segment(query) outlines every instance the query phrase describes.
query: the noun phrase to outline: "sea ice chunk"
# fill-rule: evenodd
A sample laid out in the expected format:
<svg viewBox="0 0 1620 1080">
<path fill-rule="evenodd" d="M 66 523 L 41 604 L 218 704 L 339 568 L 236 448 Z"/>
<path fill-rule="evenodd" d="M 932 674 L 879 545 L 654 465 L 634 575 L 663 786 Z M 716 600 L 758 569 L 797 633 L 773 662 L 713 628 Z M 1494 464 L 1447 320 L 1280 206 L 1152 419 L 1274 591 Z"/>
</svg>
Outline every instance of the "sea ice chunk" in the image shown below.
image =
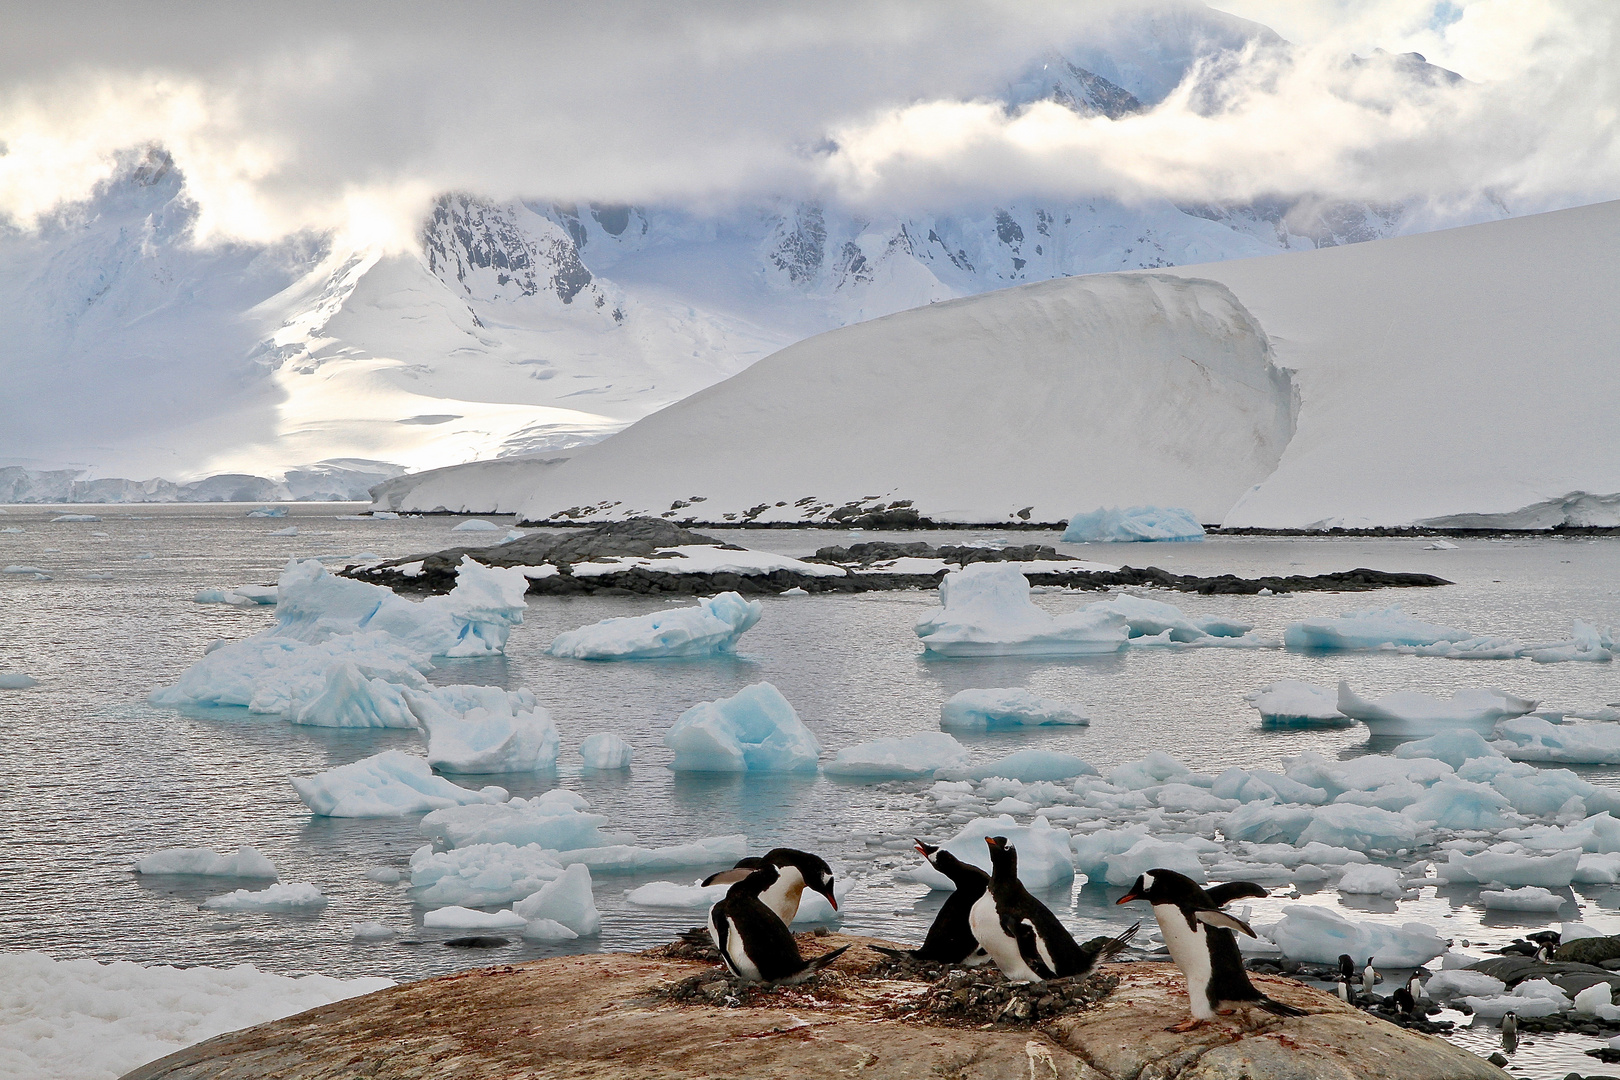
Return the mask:
<svg viewBox="0 0 1620 1080">
<path fill-rule="evenodd" d="M 747 839 L 742 833 L 722 836 L 707 837 L 688 843 L 655 848 L 648 848 L 622 844 L 572 850 L 565 854 L 569 862 L 581 862 L 594 873 L 615 873 L 644 874 L 693 867 L 732 865 L 747 854 Z"/>
<path fill-rule="evenodd" d="M 670 609 L 641 616 L 612 618 L 558 635 L 547 651 L 553 656 L 584 660 L 616 660 L 706 657 L 733 651 L 739 637 L 759 621 L 764 606 L 758 601 L 748 601 L 735 592 L 725 592 L 691 607 Z"/>
<path fill-rule="evenodd" d="M 315 814 L 336 817 L 381 817 L 402 816 L 471 803 L 493 803 L 506 799 L 506 791 L 491 786 L 474 792 L 434 775 L 426 759 L 391 750 L 311 776 L 289 778 L 302 800 Z"/>
<path fill-rule="evenodd" d="M 1294 680 L 1281 680 L 1244 695 L 1246 701 L 1259 712 L 1263 723 L 1275 726 L 1344 726 L 1352 721 L 1338 710 L 1336 694 L 1330 690 Z"/>
<path fill-rule="evenodd" d="M 1586 622 L 1576 621 L 1573 626 L 1571 638 L 1560 642 L 1528 647 L 1528 654 L 1533 661 L 1539 663 L 1556 663 L 1576 661 L 1597 662 L 1610 662 L 1620 651 L 1615 628 L 1611 627 L 1600 630 Z"/>
<path fill-rule="evenodd" d="M 522 935 L 525 939 L 556 943 L 566 941 L 574 940 L 581 936 L 555 920 L 546 917 L 528 921 Z"/>
<path fill-rule="evenodd" d="M 282 912 L 312 911 L 324 908 L 328 902 L 318 887 L 309 883 L 277 883 L 259 891 L 239 889 L 230 893 L 208 898 L 202 904 L 203 908 L 213 910 Z"/>
<path fill-rule="evenodd" d="M 558 788 L 529 799 L 518 798 L 486 805 L 476 803 L 436 810 L 422 819 L 418 829 L 423 835 L 437 837 L 456 849 L 477 844 L 507 843 L 518 846 L 536 844 L 544 848 L 565 851 L 629 842 L 631 838 L 622 834 L 604 833 L 601 827 L 608 822 L 604 816 L 582 812 L 589 804 L 575 792 Z"/>
<path fill-rule="evenodd" d="M 248 518 L 274 518 L 285 517 L 287 513 L 286 507 L 276 506 L 262 506 L 245 513 Z"/>
<path fill-rule="evenodd" d="M 560 738 L 548 711 L 536 705 L 533 694 L 525 689 L 509 692 L 493 686 L 451 685 L 426 691 L 406 690 L 403 697 L 413 717 L 420 722 L 429 735 L 428 761 L 433 767 L 452 773 L 500 773 L 548 770 L 556 767 Z"/>
<path fill-rule="evenodd" d="M 1575 1014 L 1585 1016 L 1596 1016 L 1609 1021 L 1620 1019 L 1620 1008 L 1613 1003 L 1613 989 L 1608 982 L 1599 982 L 1575 994 L 1573 1005 Z"/>
<path fill-rule="evenodd" d="M 1336 963 L 1339 955 L 1348 954 L 1360 960 L 1370 956 L 1376 965 L 1383 967 L 1410 968 L 1420 966 L 1447 951 L 1447 944 L 1432 925 L 1410 922 L 1397 926 L 1369 921 L 1353 921 L 1328 908 L 1313 905 L 1297 904 L 1290 907 L 1279 922 L 1261 929 L 1290 959 L 1320 963 Z"/>
<path fill-rule="evenodd" d="M 513 902 L 533 894 L 546 883 L 561 875 L 564 869 L 555 852 L 536 845 L 515 846 L 508 843 L 476 844 L 438 852 L 425 844 L 414 853 L 410 861 L 412 896 L 416 903 L 429 907 L 449 905 L 480 907 Z"/>
<path fill-rule="evenodd" d="M 1207 879 L 1196 849 L 1206 844 L 1218 850 L 1218 846 L 1201 838 L 1190 838 L 1186 843 L 1148 837 L 1140 840 L 1126 851 L 1104 856 L 1105 879 L 1109 885 L 1128 885 L 1145 872 L 1155 869 L 1174 870 L 1198 882 Z"/>
<path fill-rule="evenodd" d="M 1401 812 L 1416 821 L 1452 830 L 1492 830 L 1501 829 L 1517 818 L 1508 799 L 1492 787 L 1449 776 L 1437 782 Z"/>
<path fill-rule="evenodd" d="M 1291 845 L 1296 844 L 1304 830 L 1314 823 L 1314 809 L 1303 806 L 1281 805 L 1268 801 L 1261 801 L 1246 804 L 1222 818 L 1221 831 L 1229 840 L 1262 843 L 1280 842 Z"/>
<path fill-rule="evenodd" d="M 1049 725 L 1089 725 L 1089 719 L 1067 704 L 1053 700 L 1040 698 L 1029 691 L 1015 688 L 1001 689 L 971 689 L 960 691 L 941 705 L 940 727 L 961 730 L 980 730 Z"/>
<path fill-rule="evenodd" d="M 825 767 L 826 773 L 850 778 L 912 778 L 932 775 L 937 769 L 965 768 L 969 758 L 968 751 L 952 736 L 943 732 L 921 732 L 910 736 L 879 739 L 840 749 Z"/>
<path fill-rule="evenodd" d="M 17 672 L 0 672 L 0 689 L 26 689 L 38 685 L 38 681 L 25 673 Z"/>
<path fill-rule="evenodd" d="M 1449 850 L 1446 862 L 1435 864 L 1436 874 L 1441 880 L 1454 883 L 1498 884 L 1512 886 L 1532 885 L 1559 888 L 1570 886 L 1579 865 L 1581 851 L 1569 851 L 1543 857 L 1504 851 L 1490 850 L 1469 856 L 1455 850 Z"/>
<path fill-rule="evenodd" d="M 1350 865 L 1339 880 L 1338 888 L 1341 893 L 1364 895 L 1376 895 L 1396 900 L 1402 896 L 1404 889 L 1399 871 L 1393 868 L 1371 863 Z"/>
<path fill-rule="evenodd" d="M 1620 764 L 1620 725 L 1603 723 L 1581 724 L 1553 724 L 1539 717 L 1525 716 L 1496 724 L 1496 748 L 1513 760 L 1597 764 Z"/>
<path fill-rule="evenodd" d="M 321 693 L 298 708 L 289 718 L 294 724 L 340 728 L 412 728 L 418 726 L 399 686 L 380 678 L 369 678 L 353 660 L 339 660 L 326 670 Z"/>
<path fill-rule="evenodd" d="M 632 760 L 632 748 L 624 739 L 613 733 L 599 732 L 588 737 L 582 742 L 579 750 L 585 769 L 612 770 L 629 768 Z"/>
<path fill-rule="evenodd" d="M 1460 642 L 1472 636 L 1466 632 L 1413 619 L 1397 604 L 1384 609 L 1370 609 L 1345 613 L 1336 618 L 1302 620 L 1287 625 L 1284 634 L 1284 645 L 1292 650 L 1370 650 L 1388 645 L 1403 646 L 1421 646 L 1444 642 Z"/>
<path fill-rule="evenodd" d="M 1187 617 L 1180 608 L 1170 604 L 1126 593 L 1120 593 L 1105 601 L 1089 604 L 1085 610 L 1116 613 L 1126 620 L 1129 636 L 1133 638 L 1165 636 L 1167 640 L 1183 643 L 1198 642 L 1213 635 Z M 1251 625 L 1212 619 L 1208 624 L 1222 631 L 1237 631 L 1219 636 L 1238 637 L 1252 629 Z"/>
<path fill-rule="evenodd" d="M 1570 1008 L 1572 1003 L 1563 990 L 1545 979 L 1521 981 L 1509 994 L 1489 998 L 1467 997 L 1463 999 L 1478 1018 L 1495 1019 L 1513 1011 L 1521 1017 L 1540 1017 L 1562 1012 Z"/>
<path fill-rule="evenodd" d="M 1482 890 L 1480 895 L 1486 909 L 1525 911 L 1556 911 L 1566 903 L 1567 899 L 1539 886 L 1526 886 L 1507 890 Z"/>
<path fill-rule="evenodd" d="M 383 923 L 375 921 L 362 921 L 351 926 L 351 939 L 358 941 L 382 941 L 391 939 L 398 936 L 399 932 L 393 928 Z"/>
<path fill-rule="evenodd" d="M 600 932 L 601 919 L 593 900 L 590 871 L 583 864 L 573 863 L 558 877 L 527 898 L 514 905 L 516 914 L 529 921 L 550 920 L 560 924 L 579 936 L 592 936 Z"/>
<path fill-rule="evenodd" d="M 280 876 L 272 861 L 252 847 L 243 844 L 235 854 L 227 857 L 207 848 L 181 848 L 161 850 L 139 859 L 135 864 L 135 872 L 147 875 L 155 874 L 251 878 L 277 880 Z"/>
<path fill-rule="evenodd" d="M 914 629 L 927 651 L 941 657 L 1009 655 L 1077 655 L 1115 652 L 1127 645 L 1128 629 L 1124 618 L 1116 612 L 1084 609 L 1053 617 L 1030 601 L 1030 586 L 1018 564 L 986 562 L 972 564 L 946 575 L 939 587 L 941 607 L 927 610 Z"/>
<path fill-rule="evenodd" d="M 1031 749 L 1015 752 L 984 765 L 973 768 L 968 775 L 976 779 L 999 777 L 1030 783 L 1045 781 L 1054 782 L 1087 775 L 1096 776 L 1098 771 L 1080 757 L 1060 752 Z"/>
<path fill-rule="evenodd" d="M 426 928 L 497 930 L 520 930 L 526 927 L 528 920 L 511 910 L 486 912 L 460 906 L 449 906 L 430 911 L 425 914 L 423 924 Z"/>
<path fill-rule="evenodd" d="M 452 527 L 450 531 L 455 532 L 494 532 L 502 530 L 502 526 L 483 519 L 474 518 L 465 520 Z"/>
<path fill-rule="evenodd" d="M 1412 820 L 1400 814 L 1372 806 L 1336 803 L 1313 809 L 1311 821 L 1298 836 L 1298 843 L 1316 842 L 1363 851 L 1377 850 L 1394 851 L 1415 846 L 1419 829 Z"/>
<path fill-rule="evenodd" d="M 1450 968 L 1434 973 L 1424 985 L 1425 992 L 1433 999 L 1442 1000 L 1457 996 L 1491 997 L 1505 993 L 1507 987 L 1503 981 L 1483 972 L 1462 968 Z"/>
<path fill-rule="evenodd" d="M 1404 743 L 1394 749 L 1395 756 L 1400 759 L 1431 758 L 1445 762 L 1455 768 L 1461 768 L 1466 761 L 1476 758 L 1502 757 L 1501 752 L 1492 747 L 1478 731 L 1465 728 L 1459 728 L 1441 732 L 1421 740 Z"/>
<path fill-rule="evenodd" d="M 792 706 L 772 683 L 764 682 L 747 687 L 729 698 L 701 703 L 686 710 L 664 736 L 665 745 L 677 752 L 669 767 L 677 771 L 731 772 L 758 771 L 814 771 L 821 751 L 820 743 L 798 717 Z"/>
<path fill-rule="evenodd" d="M 626 902 L 637 906 L 694 910 L 705 910 L 724 896 L 729 889 L 729 885 L 717 885 L 706 887 L 696 884 L 684 885 L 666 881 L 655 881 L 627 891 L 625 895 Z"/>
<path fill-rule="evenodd" d="M 289 537 L 295 537 L 299 535 L 298 526 L 289 526 L 282 529 L 275 530 L 269 533 L 270 536 Z"/>
<path fill-rule="evenodd" d="M 1053 827 L 1045 816 L 1037 816 L 1030 826 L 1020 826 L 1009 814 L 994 817 L 978 818 L 964 825 L 958 833 L 941 845 L 958 858 L 988 871 L 990 867 L 989 851 L 984 838 L 1004 835 L 1018 854 L 1018 878 L 1029 890 L 1045 890 L 1069 881 L 1075 876 L 1070 834 L 1065 830 Z M 936 890 L 951 890 L 955 887 L 946 876 L 925 862 L 898 872 L 897 876 L 922 883 Z"/>
<path fill-rule="evenodd" d="M 1078 513 L 1070 521 L 1061 539 L 1068 543 L 1167 541 L 1198 541 L 1204 539 L 1204 530 L 1191 511 L 1180 508 L 1165 508 L 1150 506 L 1135 506 L 1127 508 L 1100 508 L 1094 511 Z"/>
<path fill-rule="evenodd" d="M 1487 732 L 1500 720 L 1521 716 L 1535 709 L 1538 703 L 1534 700 L 1522 699 L 1494 689 L 1465 689 L 1456 691 L 1449 700 L 1413 691 L 1394 692 L 1372 700 L 1353 693 L 1346 681 L 1341 681 L 1338 690 L 1338 708 L 1345 715 L 1363 721 L 1375 735 L 1431 734 L 1439 727 L 1470 727 Z"/>
<path fill-rule="evenodd" d="M 431 666 L 426 654 L 380 632 L 339 635 L 318 644 L 264 634 L 216 647 L 185 671 L 175 685 L 151 693 L 150 702 L 167 706 L 245 706 L 260 713 L 293 713 L 325 691 L 328 670 L 341 661 L 352 661 L 365 676 L 403 685 L 427 685 L 419 670 Z"/>
</svg>

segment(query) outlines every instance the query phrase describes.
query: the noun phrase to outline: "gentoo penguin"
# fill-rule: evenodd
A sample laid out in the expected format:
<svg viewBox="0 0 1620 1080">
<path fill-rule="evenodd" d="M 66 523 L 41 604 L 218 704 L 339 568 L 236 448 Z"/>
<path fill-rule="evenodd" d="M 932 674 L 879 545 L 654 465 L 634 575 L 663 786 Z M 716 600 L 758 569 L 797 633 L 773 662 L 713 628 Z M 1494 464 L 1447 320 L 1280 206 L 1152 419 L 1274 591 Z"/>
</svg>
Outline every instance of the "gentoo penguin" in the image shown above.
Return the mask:
<svg viewBox="0 0 1620 1080">
<path fill-rule="evenodd" d="M 1361 972 L 1361 986 L 1364 993 L 1371 995 L 1378 980 L 1377 973 L 1373 965 L 1373 957 L 1368 957 L 1367 961 Z"/>
<path fill-rule="evenodd" d="M 1337 980 L 1337 989 L 1338 995 L 1344 1003 L 1354 1006 L 1355 1002 L 1354 993 L 1348 980 L 1342 977 Z"/>
<path fill-rule="evenodd" d="M 735 976 L 745 981 L 787 985 L 803 981 L 832 962 L 847 949 L 847 945 L 807 961 L 802 958 L 792 933 L 777 915 L 762 902 L 761 896 L 778 882 L 783 874 L 773 866 L 767 865 L 753 871 L 742 880 L 731 885 L 726 895 L 709 910 L 709 930 L 725 964 Z"/>
<path fill-rule="evenodd" d="M 1029 894 L 1017 876 L 1016 851 L 1003 836 L 986 838 L 993 867 L 987 891 L 970 907 L 969 924 L 976 939 L 1011 982 L 1032 982 L 1085 975 L 1099 963 L 1118 953 L 1138 930 L 1139 922 L 1113 938 L 1099 938 L 1080 946 L 1046 906 Z"/>
<path fill-rule="evenodd" d="M 980 945 L 969 924 L 969 914 L 973 906 L 986 892 L 991 878 L 982 869 L 962 861 L 945 849 L 916 840 L 916 849 L 932 866 L 951 880 L 955 887 L 936 916 L 920 948 L 909 950 L 892 949 L 881 946 L 871 946 L 877 951 L 896 957 L 943 964 L 976 967 L 989 962 L 989 957 Z"/>
<path fill-rule="evenodd" d="M 1251 984 L 1232 930 L 1255 936 L 1250 926 L 1219 908 L 1242 896 L 1267 896 L 1260 886 L 1246 882 L 1229 883 L 1206 890 L 1184 875 L 1166 869 L 1155 869 L 1141 875 L 1117 904 L 1140 899 L 1149 901 L 1172 959 L 1186 976 L 1192 1016 L 1168 1030 L 1186 1032 L 1206 1022 L 1218 1012 L 1228 1013 L 1236 1006 L 1254 1006 L 1278 1016 L 1304 1016 L 1304 1011 L 1269 998 Z"/>
<path fill-rule="evenodd" d="M 1396 1009 L 1401 1015 L 1410 1017 L 1415 1012 L 1415 1002 L 1409 990 L 1405 986 L 1397 988 L 1391 995 L 1391 999 Z"/>
<path fill-rule="evenodd" d="M 1339 979 L 1346 981 L 1353 981 L 1356 977 L 1353 959 L 1349 954 L 1340 954 L 1338 959 L 1339 967 Z"/>
<path fill-rule="evenodd" d="M 768 865 L 780 871 L 777 880 L 760 899 L 771 910 L 776 913 L 785 926 L 790 926 L 798 911 L 802 892 L 807 887 L 825 897 L 836 911 L 838 905 L 833 888 L 834 876 L 828 864 L 817 855 L 791 848 L 775 848 L 762 857 L 748 857 L 738 861 L 733 869 L 711 875 L 702 882 L 703 886 L 737 883 L 747 878 L 752 871 Z"/>
<path fill-rule="evenodd" d="M 1511 1053 L 1516 1051 L 1518 1043 L 1518 1023 L 1516 1013 L 1509 1011 L 1503 1018 L 1501 1026 L 1501 1039 L 1504 1049 Z"/>
<path fill-rule="evenodd" d="M 1409 981 L 1406 988 L 1414 1002 L 1421 1002 L 1427 998 L 1423 983 L 1418 974 L 1414 973 Z"/>
</svg>

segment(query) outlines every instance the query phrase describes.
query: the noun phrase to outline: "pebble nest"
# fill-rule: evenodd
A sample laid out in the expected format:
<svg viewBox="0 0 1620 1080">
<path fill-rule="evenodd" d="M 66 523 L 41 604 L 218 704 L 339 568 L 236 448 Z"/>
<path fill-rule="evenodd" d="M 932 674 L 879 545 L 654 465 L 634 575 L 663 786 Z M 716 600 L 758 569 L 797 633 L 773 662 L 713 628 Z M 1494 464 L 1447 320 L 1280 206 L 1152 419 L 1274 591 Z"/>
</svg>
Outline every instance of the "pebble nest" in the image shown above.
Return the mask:
<svg viewBox="0 0 1620 1080">
<path fill-rule="evenodd" d="M 995 969 L 956 970 L 931 986 L 921 998 L 908 1003 L 896 1018 L 923 1018 L 935 1023 L 980 1026 L 990 1024 L 1031 1025 L 1090 1008 L 1114 991 L 1119 980 L 1113 975 L 1090 975 L 1032 983 L 1011 983 Z"/>
</svg>

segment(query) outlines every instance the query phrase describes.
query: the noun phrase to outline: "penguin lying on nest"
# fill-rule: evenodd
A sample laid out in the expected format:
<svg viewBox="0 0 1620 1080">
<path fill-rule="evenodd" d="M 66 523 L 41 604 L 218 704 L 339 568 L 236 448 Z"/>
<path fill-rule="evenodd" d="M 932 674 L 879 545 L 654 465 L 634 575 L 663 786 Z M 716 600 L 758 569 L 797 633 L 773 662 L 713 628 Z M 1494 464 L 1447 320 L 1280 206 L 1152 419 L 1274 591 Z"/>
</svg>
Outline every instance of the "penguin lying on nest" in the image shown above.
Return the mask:
<svg viewBox="0 0 1620 1080">
<path fill-rule="evenodd" d="M 915 840 L 916 850 L 933 866 L 953 882 L 955 888 L 936 916 L 920 948 L 905 950 L 873 945 L 874 950 L 898 959 L 908 959 L 940 964 L 976 967 L 989 962 L 989 957 L 980 945 L 969 924 L 969 912 L 989 886 L 990 876 L 977 867 L 962 861 L 947 850 Z"/>
<path fill-rule="evenodd" d="M 1167 869 L 1154 869 L 1138 877 L 1128 892 L 1115 903 L 1122 904 L 1140 899 L 1149 901 L 1172 959 L 1186 977 L 1192 1016 L 1167 1030 L 1185 1033 L 1205 1023 L 1217 1014 L 1230 1015 L 1236 1007 L 1255 1007 L 1280 1017 L 1306 1016 L 1305 1011 L 1270 998 L 1253 986 L 1245 969 L 1233 930 L 1255 937 L 1253 930 L 1241 920 L 1221 910 L 1223 906 L 1241 897 L 1262 897 L 1268 895 L 1262 887 L 1249 882 L 1235 882 L 1203 888 L 1186 876 Z"/>
<path fill-rule="evenodd" d="M 793 935 L 778 915 L 762 901 L 762 895 L 778 885 L 784 874 L 774 866 L 768 864 L 752 871 L 729 888 L 726 895 L 710 909 L 708 929 L 725 965 L 740 980 L 778 985 L 793 985 L 806 980 L 833 962 L 851 946 L 846 945 L 808 961 L 803 960 Z"/>
<path fill-rule="evenodd" d="M 817 855 L 792 848 L 775 848 L 762 857 L 752 856 L 739 860 L 732 869 L 714 874 L 703 880 L 702 886 L 734 884 L 744 880 L 755 870 L 768 866 L 777 870 L 779 875 L 776 881 L 760 898 L 767 908 L 775 912 L 785 926 L 790 926 L 799 908 L 803 890 L 807 887 L 825 897 L 836 912 L 838 905 L 833 889 L 834 877 L 829 865 Z"/>
<path fill-rule="evenodd" d="M 975 938 L 1011 982 L 1033 982 L 1088 974 L 1101 962 L 1120 952 L 1139 929 L 1139 922 L 1113 938 L 1096 938 L 1080 946 L 1045 905 L 1030 894 L 1017 877 L 1017 852 L 1003 836 L 986 838 L 993 867 L 987 891 L 970 907 L 969 923 Z"/>
</svg>

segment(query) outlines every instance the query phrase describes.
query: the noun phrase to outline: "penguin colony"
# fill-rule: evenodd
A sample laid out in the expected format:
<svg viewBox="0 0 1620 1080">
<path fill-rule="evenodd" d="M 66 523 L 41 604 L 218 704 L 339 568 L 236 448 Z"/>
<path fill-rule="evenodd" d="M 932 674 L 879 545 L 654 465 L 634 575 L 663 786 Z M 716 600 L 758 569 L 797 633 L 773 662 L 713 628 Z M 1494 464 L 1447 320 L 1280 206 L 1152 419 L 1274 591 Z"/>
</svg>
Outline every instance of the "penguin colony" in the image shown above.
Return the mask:
<svg viewBox="0 0 1620 1080">
<path fill-rule="evenodd" d="M 897 958 L 971 967 L 993 962 L 1010 982 L 1023 983 L 1084 976 L 1123 950 L 1141 926 L 1138 922 L 1119 934 L 1078 943 L 1047 906 L 1027 891 L 1017 876 L 1017 852 L 1005 837 L 989 837 L 990 874 L 940 848 L 917 840 L 916 851 L 956 885 L 918 949 L 875 948 Z M 832 871 L 817 855 L 781 847 L 705 879 L 704 885 L 729 884 L 727 894 L 710 909 L 707 929 L 726 967 L 738 980 L 787 986 L 807 980 L 837 959 L 849 945 L 805 961 L 789 928 L 806 887 L 820 893 L 836 908 Z M 1267 997 L 1249 981 L 1234 933 L 1255 934 L 1244 921 L 1221 910 L 1235 899 L 1268 895 L 1259 885 L 1242 881 L 1204 888 L 1183 875 L 1157 868 L 1140 876 L 1118 904 L 1145 899 L 1150 905 L 1172 959 L 1187 979 L 1191 1016 L 1170 1030 L 1185 1031 L 1246 1006 L 1282 1017 L 1302 1016 L 1304 1011 Z M 1362 977 L 1364 985 L 1374 978 L 1370 959 Z M 1340 993 L 1350 990 L 1346 976 Z"/>
</svg>

